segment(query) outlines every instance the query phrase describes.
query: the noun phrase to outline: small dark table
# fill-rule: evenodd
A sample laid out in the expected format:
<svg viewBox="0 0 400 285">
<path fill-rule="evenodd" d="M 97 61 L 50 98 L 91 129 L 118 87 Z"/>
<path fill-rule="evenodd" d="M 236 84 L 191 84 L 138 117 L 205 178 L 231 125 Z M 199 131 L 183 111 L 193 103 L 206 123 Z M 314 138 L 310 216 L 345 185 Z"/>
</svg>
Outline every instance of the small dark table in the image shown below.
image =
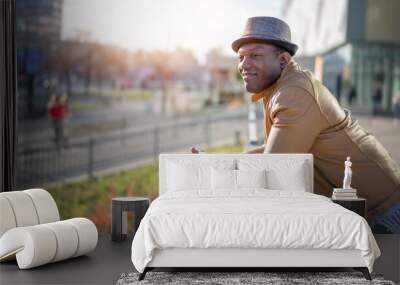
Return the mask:
<svg viewBox="0 0 400 285">
<path fill-rule="evenodd" d="M 366 199 L 362 198 L 356 198 L 354 199 L 332 199 L 333 202 L 338 204 L 345 208 L 350 210 L 358 214 L 364 218 L 366 218 Z"/>
<path fill-rule="evenodd" d="M 138 227 L 141 220 L 144 216 L 149 206 L 150 202 L 149 198 L 139 197 L 118 197 L 112 199 L 112 224 L 111 237 L 113 241 L 122 241 L 126 239 L 127 235 L 127 212 L 131 210 L 134 214 L 135 223 L 134 224 L 134 235 Z"/>
</svg>

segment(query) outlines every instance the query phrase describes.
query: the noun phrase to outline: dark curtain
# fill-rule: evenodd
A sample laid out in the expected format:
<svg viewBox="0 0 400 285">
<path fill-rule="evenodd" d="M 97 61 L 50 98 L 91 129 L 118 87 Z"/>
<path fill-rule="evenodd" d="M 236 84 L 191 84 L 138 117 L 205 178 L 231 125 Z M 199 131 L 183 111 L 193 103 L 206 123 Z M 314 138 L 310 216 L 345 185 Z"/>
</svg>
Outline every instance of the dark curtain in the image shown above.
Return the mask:
<svg viewBox="0 0 400 285">
<path fill-rule="evenodd" d="M 0 0 L 0 117 L 1 135 L 0 146 L 1 150 L 0 163 L 0 191 L 16 191 L 16 185 L 16 123 L 16 61 L 15 32 L 15 0 Z"/>
</svg>

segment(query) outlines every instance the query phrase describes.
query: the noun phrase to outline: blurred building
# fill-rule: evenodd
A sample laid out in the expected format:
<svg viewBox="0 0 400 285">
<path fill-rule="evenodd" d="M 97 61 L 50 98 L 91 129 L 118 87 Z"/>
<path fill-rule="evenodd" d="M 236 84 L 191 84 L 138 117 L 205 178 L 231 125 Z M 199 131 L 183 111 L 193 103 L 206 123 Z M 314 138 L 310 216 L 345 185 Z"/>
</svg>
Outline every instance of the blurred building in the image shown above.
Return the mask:
<svg viewBox="0 0 400 285">
<path fill-rule="evenodd" d="M 48 70 L 50 55 L 56 51 L 60 42 L 63 0 L 16 0 L 16 34 L 17 56 L 18 86 L 18 113 L 20 118 L 31 117 L 37 116 L 45 111 L 48 98 L 48 93 L 46 84 L 51 76 L 48 74 Z"/>
<path fill-rule="evenodd" d="M 209 86 L 210 96 L 209 100 L 209 104 L 224 104 L 232 102 L 234 100 L 243 100 L 244 93 L 243 90 L 243 84 L 238 80 L 237 71 L 237 58 L 227 56 L 222 54 L 216 50 L 211 50 L 206 56 L 206 68 L 210 75 Z"/>
<path fill-rule="evenodd" d="M 336 95 L 341 102 L 349 102 L 349 94 L 351 103 L 362 107 L 369 108 L 373 105 L 373 101 L 378 104 L 383 112 L 391 110 L 391 103 L 393 95 L 400 92 L 400 34 L 398 30 L 400 26 L 400 18 L 397 13 L 400 9 L 400 0 L 338 0 L 334 1 L 320 0 L 308 0 L 306 6 L 304 1 L 287 0 L 283 9 L 283 18 L 291 26 L 293 39 L 299 46 L 298 60 L 311 69 L 318 68 L 319 75 L 328 88 Z M 374 101 L 373 96 L 381 93 L 381 100 L 376 95 Z"/>
</svg>

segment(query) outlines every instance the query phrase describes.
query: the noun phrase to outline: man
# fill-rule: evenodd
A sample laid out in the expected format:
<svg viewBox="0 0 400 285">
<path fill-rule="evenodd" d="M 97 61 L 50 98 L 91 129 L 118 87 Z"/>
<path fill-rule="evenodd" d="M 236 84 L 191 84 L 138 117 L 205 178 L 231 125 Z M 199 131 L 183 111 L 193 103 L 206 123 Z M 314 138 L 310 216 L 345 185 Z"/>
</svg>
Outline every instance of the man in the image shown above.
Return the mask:
<svg viewBox="0 0 400 285">
<path fill-rule="evenodd" d="M 363 130 L 347 111 L 343 110 L 335 98 L 322 83 L 317 80 L 311 72 L 302 70 L 292 58 L 298 47 L 291 42 L 290 29 L 286 23 L 278 19 L 269 17 L 248 18 L 243 35 L 232 44 L 232 48 L 238 54 L 239 62 L 238 67 L 243 79 L 247 91 L 253 93 L 252 102 L 262 101 L 264 109 L 265 129 L 265 144 L 247 153 L 312 153 L 314 157 L 314 192 L 330 197 L 334 187 L 342 187 L 343 163 L 349 155 L 353 163 L 353 172 L 352 187 L 358 189 L 358 195 L 367 199 L 368 217 L 376 231 L 400 232 L 400 224 L 390 228 L 384 223 L 393 218 L 394 212 L 400 212 L 400 168 L 381 144 L 371 135 Z"/>
</svg>

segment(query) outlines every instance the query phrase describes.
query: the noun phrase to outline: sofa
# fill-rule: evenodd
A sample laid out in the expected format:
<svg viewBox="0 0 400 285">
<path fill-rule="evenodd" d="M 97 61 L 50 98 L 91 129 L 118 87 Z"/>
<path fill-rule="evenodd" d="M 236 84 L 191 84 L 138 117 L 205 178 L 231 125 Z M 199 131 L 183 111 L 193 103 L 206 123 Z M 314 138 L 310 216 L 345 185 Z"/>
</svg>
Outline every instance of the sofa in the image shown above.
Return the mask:
<svg viewBox="0 0 400 285">
<path fill-rule="evenodd" d="M 98 234 L 97 229 L 93 222 L 85 218 L 76 218 L 60 221 L 60 215 L 56 204 L 53 198 L 46 190 L 40 189 L 28 189 L 30 190 L 5 192 L 0 193 L 0 262 L 17 259 L 16 260 L 20 269 L 27 269 L 62 260 L 83 255 L 93 251 L 96 247 L 98 239 Z"/>
</svg>

